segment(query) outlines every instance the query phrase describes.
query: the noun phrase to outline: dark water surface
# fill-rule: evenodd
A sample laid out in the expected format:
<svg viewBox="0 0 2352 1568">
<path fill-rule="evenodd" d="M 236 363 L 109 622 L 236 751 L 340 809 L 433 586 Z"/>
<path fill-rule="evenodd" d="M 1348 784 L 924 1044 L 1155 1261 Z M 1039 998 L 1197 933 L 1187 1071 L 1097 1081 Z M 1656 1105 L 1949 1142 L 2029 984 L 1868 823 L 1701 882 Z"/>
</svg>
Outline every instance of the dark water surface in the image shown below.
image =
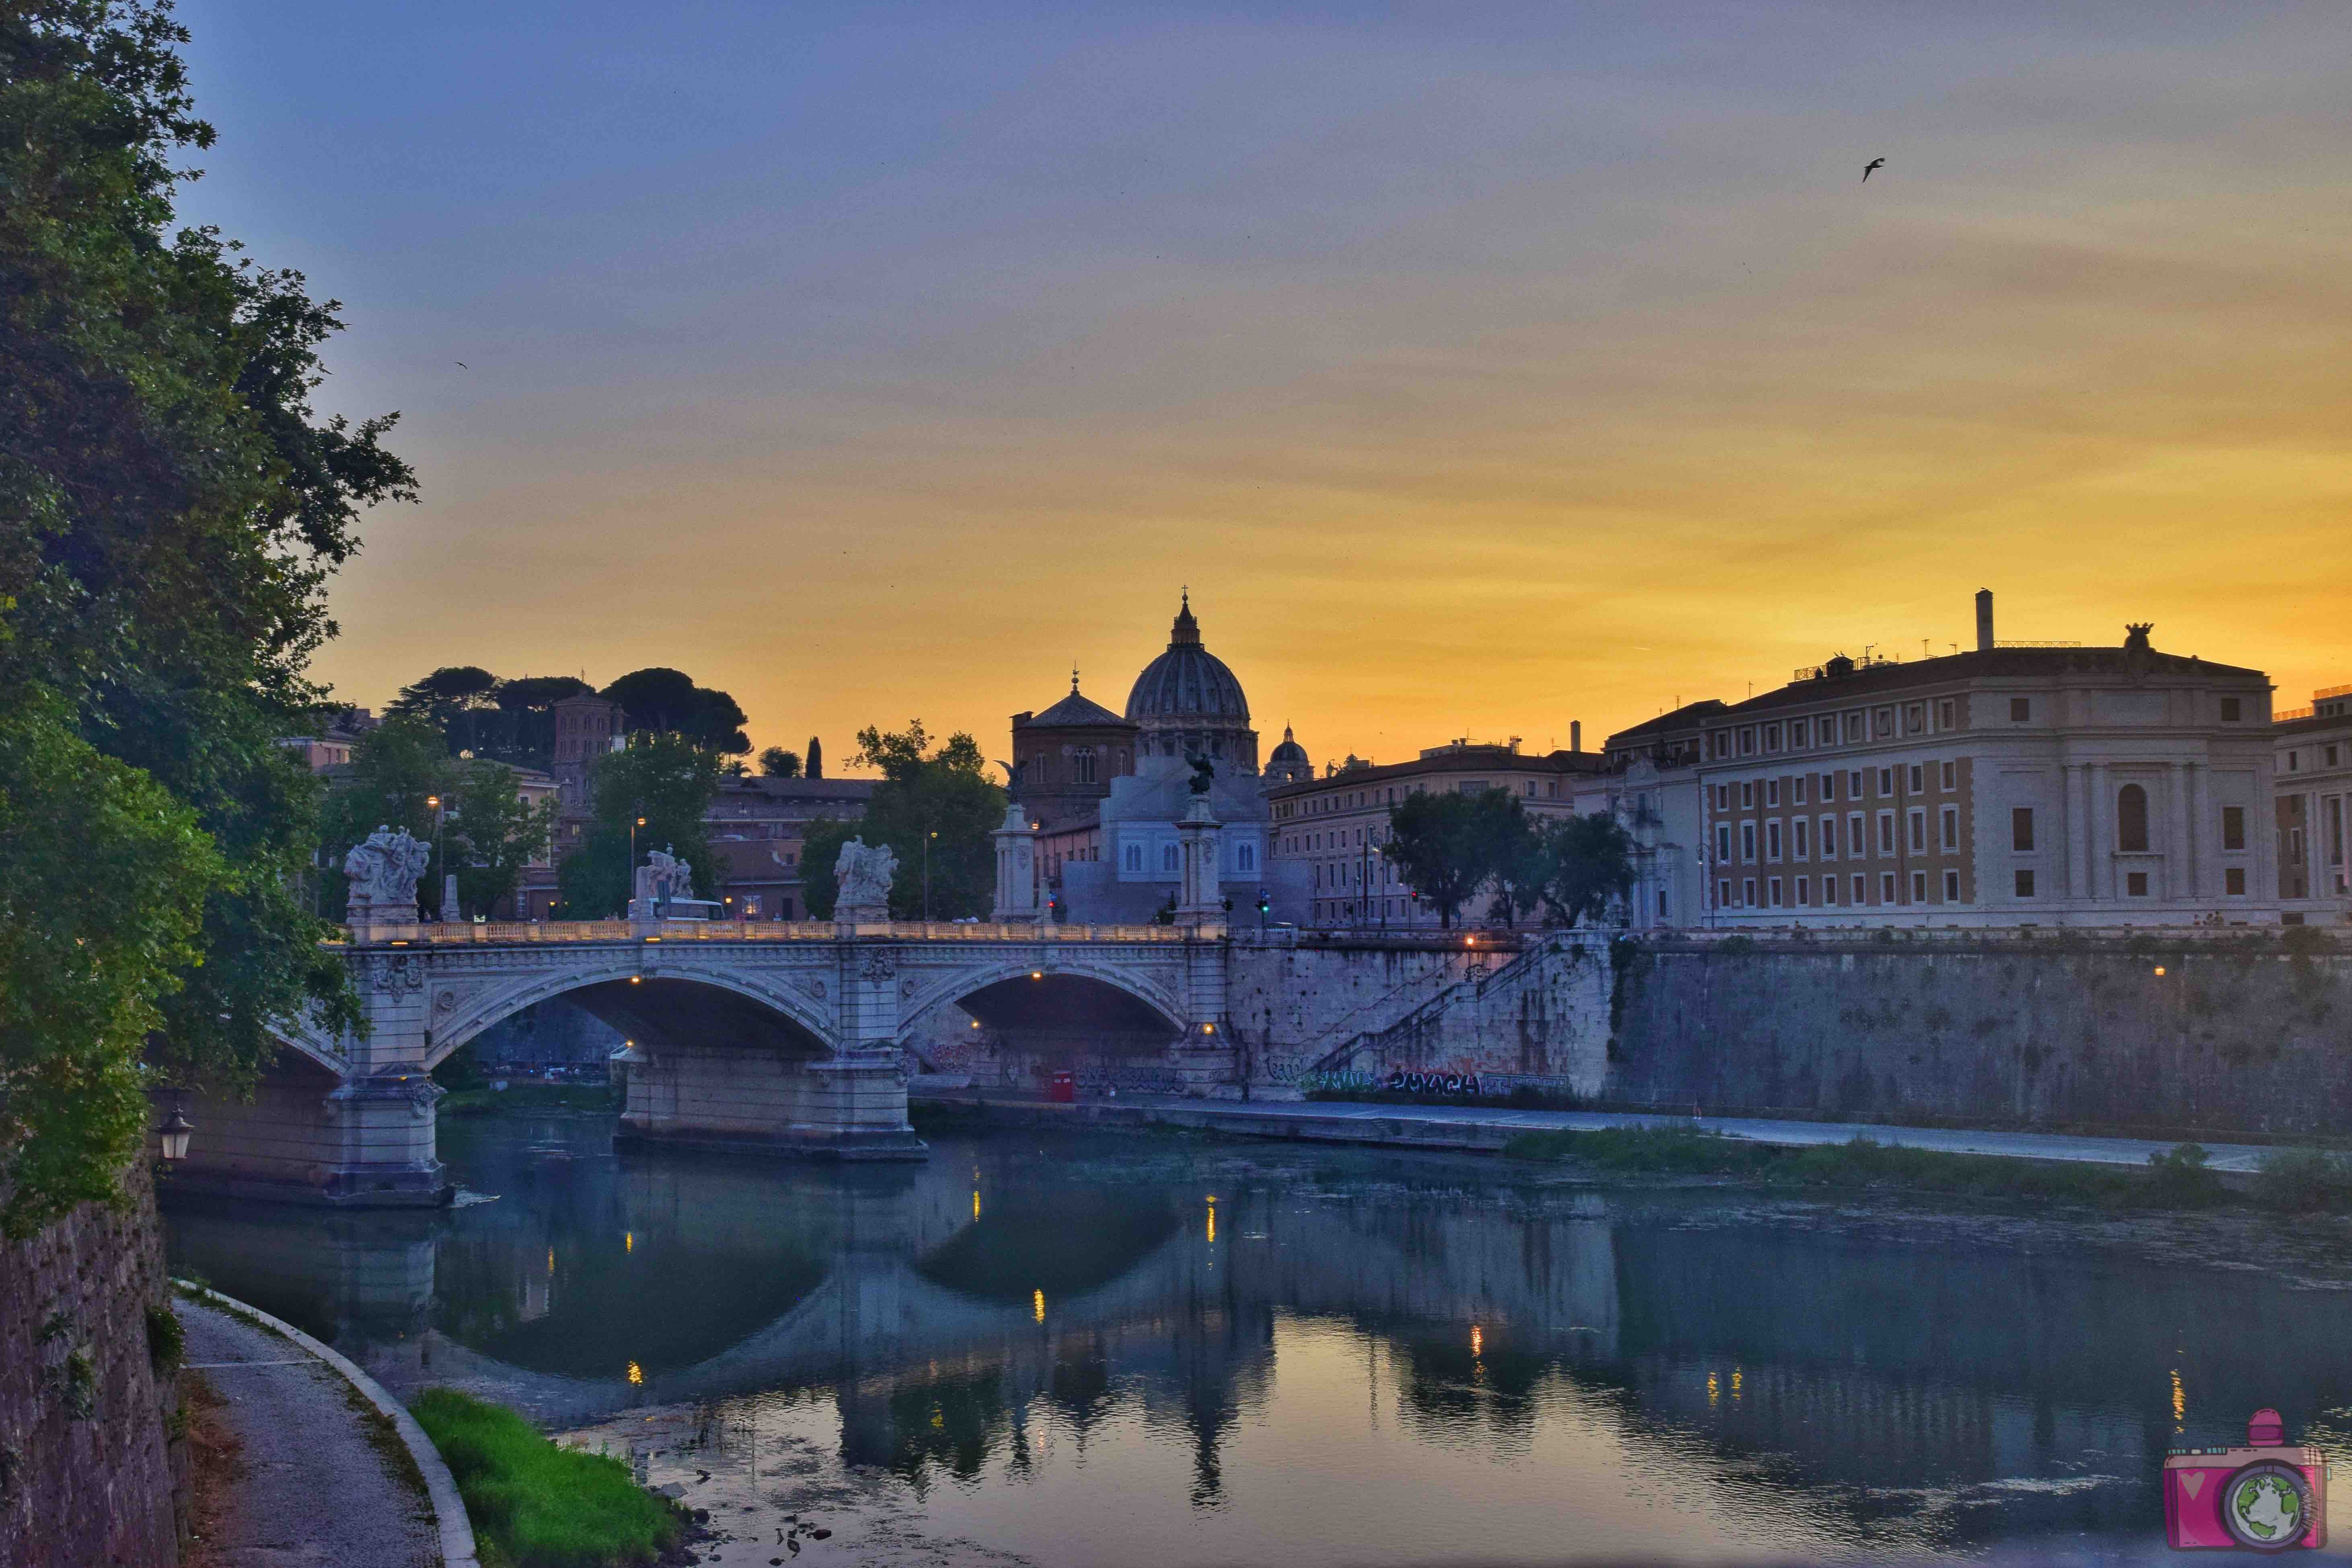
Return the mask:
<svg viewBox="0 0 2352 1568">
<path fill-rule="evenodd" d="M 2070 1240 L 2063 1226 L 1958 1226 L 1709 1194 L 1541 1186 L 1496 1163 L 1126 1137 L 938 1136 L 928 1165 L 854 1171 L 612 1152 L 607 1119 L 445 1122 L 442 1152 L 467 1189 L 499 1197 L 436 1215 L 331 1215 L 264 1208 L 181 1208 L 170 1217 L 173 1263 L 324 1337 L 399 1392 L 444 1382 L 512 1404 L 712 1511 L 719 1563 L 767 1563 L 786 1512 L 834 1531 L 793 1563 L 1285 1564 L 1982 1556 L 2148 1561 L 2162 1555 L 2156 1471 L 2169 1444 L 2235 1442 L 2259 1404 L 2324 1442 L 2352 1415 L 2352 1291 L 2301 1288 L 2261 1269 L 2190 1267 Z"/>
</svg>

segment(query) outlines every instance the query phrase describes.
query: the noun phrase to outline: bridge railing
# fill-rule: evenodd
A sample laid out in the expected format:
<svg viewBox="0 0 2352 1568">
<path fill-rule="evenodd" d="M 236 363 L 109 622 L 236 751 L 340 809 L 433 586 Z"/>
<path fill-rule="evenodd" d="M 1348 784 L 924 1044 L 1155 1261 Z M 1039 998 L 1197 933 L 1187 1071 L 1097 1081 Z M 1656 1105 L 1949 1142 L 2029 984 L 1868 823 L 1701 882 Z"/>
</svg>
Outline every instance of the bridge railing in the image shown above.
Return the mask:
<svg viewBox="0 0 2352 1568">
<path fill-rule="evenodd" d="M 1226 933 L 1214 926 L 1194 932 L 1180 927 L 1158 925 L 892 921 L 849 925 L 832 922 L 756 921 L 391 922 L 348 928 L 345 940 L 352 945 L 503 945 L 623 942 L 829 942 L 849 937 L 870 940 L 1049 943 L 1097 942 L 1180 942 L 1193 935 L 1214 941 Z"/>
</svg>

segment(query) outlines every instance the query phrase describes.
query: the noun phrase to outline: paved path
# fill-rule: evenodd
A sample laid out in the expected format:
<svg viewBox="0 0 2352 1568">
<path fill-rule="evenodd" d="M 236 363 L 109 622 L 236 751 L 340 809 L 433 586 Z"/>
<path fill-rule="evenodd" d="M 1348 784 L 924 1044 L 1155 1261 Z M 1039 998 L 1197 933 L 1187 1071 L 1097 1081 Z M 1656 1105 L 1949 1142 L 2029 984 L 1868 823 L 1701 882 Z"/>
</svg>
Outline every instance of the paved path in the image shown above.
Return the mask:
<svg viewBox="0 0 2352 1568">
<path fill-rule="evenodd" d="M 1333 1101 L 1278 1102 L 1186 1100 L 1163 1096 L 1122 1096 L 1059 1106 L 1005 1091 L 919 1091 L 912 1099 L 969 1104 L 977 1099 L 998 1110 L 1069 1118 L 1076 1123 L 1180 1125 L 1239 1134 L 1428 1148 L 1495 1149 L 1510 1137 L 1526 1131 L 1654 1125 L 1691 1125 L 1691 1119 L 1636 1113 L 1560 1111 Z M 1874 1124 L 1703 1117 L 1696 1125 L 1721 1135 L 1794 1147 L 1842 1142 L 1863 1136 L 1883 1143 L 1937 1152 L 2065 1162 L 2145 1166 L 2150 1154 L 2175 1147 L 2170 1142 L 2045 1133 L 1911 1128 Z M 2275 1149 L 2242 1144 L 2204 1143 L 2210 1167 L 2220 1171 L 2252 1173 Z"/>
<path fill-rule="evenodd" d="M 205 1376 L 227 1402 L 221 1414 L 242 1445 L 236 1489 L 215 1550 L 224 1568 L 436 1568 L 443 1561 L 436 1519 L 426 1498 L 371 1443 L 362 1413 L 369 1411 L 342 1376 L 296 1343 L 217 1310 L 183 1299 L 175 1307 L 185 1330 L 185 1365 Z"/>
</svg>

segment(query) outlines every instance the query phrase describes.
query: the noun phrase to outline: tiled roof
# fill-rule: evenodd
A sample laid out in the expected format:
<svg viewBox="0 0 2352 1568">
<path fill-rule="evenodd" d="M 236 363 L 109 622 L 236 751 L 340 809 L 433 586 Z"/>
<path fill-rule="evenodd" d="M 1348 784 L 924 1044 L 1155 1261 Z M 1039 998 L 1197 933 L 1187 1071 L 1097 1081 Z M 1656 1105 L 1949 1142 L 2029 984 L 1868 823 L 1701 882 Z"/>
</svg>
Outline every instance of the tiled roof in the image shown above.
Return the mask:
<svg viewBox="0 0 2352 1568">
<path fill-rule="evenodd" d="M 1127 720 L 1086 698 L 1074 688 L 1070 693 L 1046 710 L 1027 719 L 1021 727 L 1079 727 L 1100 726 L 1133 727 Z"/>
<path fill-rule="evenodd" d="M 1840 703 L 1924 687 L 1984 679 L 2081 678 L 2124 679 L 2133 676 L 2134 668 L 2123 647 L 2063 647 L 1975 650 L 1909 662 L 1879 664 L 1859 668 L 1848 675 L 1796 681 L 1725 708 L 1724 716 L 1743 717 L 1754 712 L 1821 703 Z M 2267 680 L 2263 671 L 2183 656 L 2151 652 L 2140 656 L 2146 675 Z"/>
</svg>

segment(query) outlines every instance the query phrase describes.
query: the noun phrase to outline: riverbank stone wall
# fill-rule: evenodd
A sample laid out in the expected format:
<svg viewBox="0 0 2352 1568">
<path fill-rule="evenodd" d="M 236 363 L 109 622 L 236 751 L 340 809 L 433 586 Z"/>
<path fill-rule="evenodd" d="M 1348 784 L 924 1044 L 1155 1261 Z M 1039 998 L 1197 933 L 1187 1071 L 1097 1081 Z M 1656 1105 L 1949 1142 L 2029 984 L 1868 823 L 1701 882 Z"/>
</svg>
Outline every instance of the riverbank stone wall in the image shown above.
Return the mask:
<svg viewBox="0 0 2352 1568">
<path fill-rule="evenodd" d="M 184 1446 L 168 1437 L 177 1396 L 168 1363 L 161 1368 L 151 1346 L 150 1314 L 169 1311 L 169 1295 L 151 1185 L 143 1165 L 128 1173 L 131 1201 L 124 1210 L 87 1204 L 24 1242 L 0 1241 L 0 1561 L 14 1568 L 167 1568 L 179 1561 L 174 1489 L 185 1487 Z"/>
<path fill-rule="evenodd" d="M 1977 941 L 1875 936 L 1622 942 L 1616 945 L 1604 1102 L 1735 1112 L 2194 1137 L 2241 1134 L 2341 1142 L 2352 1135 L 2352 953 L 2327 932 L 2290 930 L 2283 934 L 2005 936 Z"/>
</svg>

